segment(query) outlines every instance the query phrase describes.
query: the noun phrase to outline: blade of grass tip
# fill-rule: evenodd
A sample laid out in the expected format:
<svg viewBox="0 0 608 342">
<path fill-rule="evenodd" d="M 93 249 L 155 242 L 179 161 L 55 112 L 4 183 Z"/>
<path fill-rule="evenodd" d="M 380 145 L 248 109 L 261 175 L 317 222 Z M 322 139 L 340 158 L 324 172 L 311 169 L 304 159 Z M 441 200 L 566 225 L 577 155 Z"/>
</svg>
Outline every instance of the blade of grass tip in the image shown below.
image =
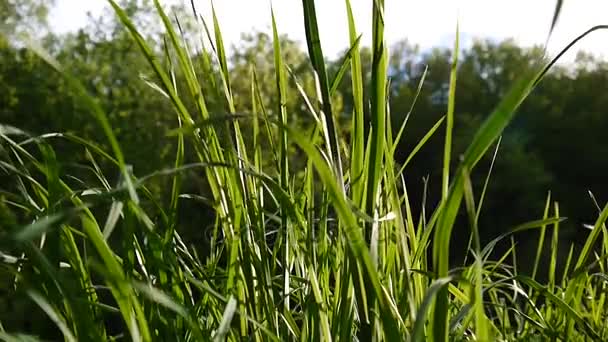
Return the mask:
<svg viewBox="0 0 608 342">
<path fill-rule="evenodd" d="M 281 52 L 280 41 L 273 9 L 271 7 L 271 13 L 273 36 L 273 43 L 276 86 L 278 91 L 279 101 L 279 106 L 278 111 L 281 124 L 279 128 L 280 136 L 280 167 L 279 171 L 280 177 L 280 186 L 284 191 L 289 192 L 289 168 L 287 151 L 288 137 L 285 127 L 288 124 L 286 102 L 287 91 L 285 69 Z M 284 311 L 290 311 L 290 256 L 289 252 L 290 240 L 288 223 L 285 205 L 281 201 L 281 225 L 284 238 L 283 263 L 284 272 L 283 276 L 284 280 L 283 288 L 285 300 L 284 301 Z"/>
<path fill-rule="evenodd" d="M 606 205 L 598 217 L 591 232 L 588 237 L 580 253 L 574 268 L 575 270 L 579 270 L 587 261 L 590 256 L 593 252 L 593 247 L 597 239 L 602 231 L 602 227 L 608 218 L 608 203 Z"/>
<path fill-rule="evenodd" d="M 560 15 L 563 4 L 563 0 L 556 0 L 556 5 L 553 16 L 551 24 L 545 44 L 545 46 L 547 45 L 550 38 L 554 30 Z"/>
<path fill-rule="evenodd" d="M 456 36 L 455 40 L 450 74 L 450 78 L 448 100 L 448 105 L 446 117 L 446 130 L 444 152 L 443 167 L 442 190 L 442 200 L 447 200 L 450 174 L 451 151 L 454 120 L 455 95 L 456 89 L 459 46 L 459 25 L 457 22 L 456 29 Z"/>
<path fill-rule="evenodd" d="M 428 71 L 428 67 L 426 65 L 420 80 L 413 100 L 411 105 L 399 130 L 396 136 L 394 141 L 392 150 L 390 155 L 393 155 L 401 140 L 402 135 L 409 120 L 422 89 Z"/>
<path fill-rule="evenodd" d="M 384 152 L 386 120 L 386 84 L 388 68 L 388 56 L 384 38 L 384 22 L 382 13 L 384 6 L 384 0 L 374 1 L 373 7 L 372 38 L 372 56 L 371 93 L 371 124 L 370 157 L 368 160 L 367 191 L 366 210 L 369 216 L 373 216 L 375 211 L 377 194 L 381 179 L 382 167 Z"/>
<path fill-rule="evenodd" d="M 77 342 L 77 340 L 72 333 L 64 320 L 54 307 L 40 294 L 37 292 L 29 289 L 28 293 L 29 297 L 42 309 L 57 326 L 59 328 L 67 342 Z"/>
<path fill-rule="evenodd" d="M 592 27 L 583 33 L 573 40 L 554 57 L 545 67 L 541 72 L 539 72 L 533 85 L 533 87 L 537 85 L 544 77 L 548 72 L 563 55 L 571 48 L 588 35 L 596 31 L 601 30 L 608 30 L 608 25 L 597 25 Z"/>
<path fill-rule="evenodd" d="M 563 288 L 567 288 L 567 281 L 569 280 L 570 268 L 573 256 L 574 249 L 574 245 L 573 242 L 570 246 L 570 248 L 566 261 L 563 274 L 562 275 L 562 279 L 561 283 Z"/>
<path fill-rule="evenodd" d="M 333 164 L 334 172 L 343 185 L 343 177 L 339 143 L 338 142 L 338 128 L 334 119 L 334 115 L 332 107 L 330 91 L 326 69 L 321 45 L 314 0 L 302 0 L 303 8 L 306 38 L 310 60 L 313 67 L 317 75 L 321 92 L 321 96 L 323 112 L 325 116 L 327 127 L 327 134 L 329 137 L 328 146 L 329 152 L 329 157 Z"/>
<path fill-rule="evenodd" d="M 352 198 L 354 202 L 361 209 L 365 209 L 363 204 L 365 187 L 364 174 L 365 141 L 364 128 L 364 110 L 363 87 L 363 75 L 361 59 L 359 47 L 354 43 L 359 40 L 350 0 L 345 0 L 348 21 L 350 45 L 356 47 L 352 53 L 351 68 L 351 77 L 353 97 L 353 107 L 354 111 L 352 120 L 351 143 L 350 177 Z"/>
<path fill-rule="evenodd" d="M 153 1 L 157 13 L 161 19 L 167 34 L 173 46 L 182 71 L 185 75 L 184 79 L 192 96 L 196 99 L 196 103 L 204 119 L 208 118 L 208 114 L 197 78 L 195 74 L 190 56 L 184 40 L 180 40 L 169 18 L 158 0 Z M 170 95 L 179 113 L 188 116 L 181 107 L 183 104 L 177 95 L 168 76 L 159 64 L 157 58 L 153 53 L 125 13 L 117 6 L 114 8 L 121 20 L 129 29 L 155 70 L 162 82 L 165 89 Z M 193 122 L 184 117 L 187 124 Z M 107 0 L 113 3 L 115 0 Z"/>
</svg>

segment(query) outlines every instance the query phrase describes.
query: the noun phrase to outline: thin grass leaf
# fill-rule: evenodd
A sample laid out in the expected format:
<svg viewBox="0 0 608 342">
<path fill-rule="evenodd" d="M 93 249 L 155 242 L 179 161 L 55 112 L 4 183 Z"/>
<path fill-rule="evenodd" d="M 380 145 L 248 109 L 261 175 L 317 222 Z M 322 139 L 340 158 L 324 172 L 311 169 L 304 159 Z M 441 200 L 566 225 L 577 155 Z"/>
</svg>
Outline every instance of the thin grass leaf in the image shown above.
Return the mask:
<svg viewBox="0 0 608 342">
<path fill-rule="evenodd" d="M 321 94 L 321 104 L 325 120 L 327 126 L 325 132 L 329 139 L 328 144 L 329 157 L 332 162 L 332 168 L 335 168 L 336 176 L 342 181 L 342 164 L 339 150 L 337 124 L 336 124 L 332 107 L 330 87 L 320 40 L 320 35 L 317 22 L 317 18 L 314 0 L 302 0 L 303 6 L 306 39 L 310 60 L 317 77 Z"/>
<path fill-rule="evenodd" d="M 0 332 L 0 340 L 4 342 L 42 342 L 42 340 L 35 336 L 28 335 L 22 334 L 9 334 L 5 332 Z"/>
<path fill-rule="evenodd" d="M 234 297 L 230 297 L 224 311 L 220 325 L 213 338 L 214 342 L 219 342 L 224 341 L 229 331 L 232 320 L 236 311 L 237 306 L 237 302 Z"/>
<path fill-rule="evenodd" d="M 403 133 L 415 106 L 422 89 L 428 70 L 428 66 L 426 66 L 420 80 L 413 100 L 409 110 L 405 116 L 405 118 L 394 140 L 392 152 L 391 154 L 393 155 L 395 150 L 399 144 Z"/>
<path fill-rule="evenodd" d="M 410 153 L 401 167 L 397 173 L 397 175 L 401 175 L 409 163 L 424 146 L 437 130 L 445 120 L 445 116 L 439 119 L 424 136 L 424 137 L 420 139 L 418 143 Z"/>
<path fill-rule="evenodd" d="M 555 28 L 559 18 L 562 8 L 563 4 L 563 0 L 556 0 L 556 5 L 552 19 L 551 24 L 547 38 L 547 42 L 549 40 Z"/>
<path fill-rule="evenodd" d="M 598 217 L 593 227 L 593 229 L 586 240 L 584 245 L 580 253 L 576 263 L 574 269 L 577 270 L 584 266 L 593 251 L 593 247 L 599 236 L 602 231 L 602 227 L 605 223 L 608 218 L 608 203 L 606 205 Z"/>
<path fill-rule="evenodd" d="M 352 137 L 350 163 L 350 174 L 352 198 L 354 202 L 360 209 L 365 209 L 364 198 L 364 194 L 366 183 L 364 176 L 365 170 L 365 159 L 364 110 L 363 87 L 363 75 L 360 52 L 358 47 L 355 43 L 359 38 L 355 23 L 350 0 L 345 0 L 349 30 L 349 38 L 351 46 L 355 48 L 352 53 L 351 68 L 351 74 L 353 97 L 353 105 L 354 109 L 352 122 L 351 135 Z"/>
<path fill-rule="evenodd" d="M 448 105 L 446 117 L 446 133 L 445 138 L 442 181 L 442 199 L 445 200 L 448 195 L 448 191 L 450 175 L 450 166 L 451 158 L 452 140 L 454 121 L 454 115 L 456 91 L 457 72 L 459 49 L 459 26 L 457 23 L 456 28 L 456 36 L 454 44 L 454 48 L 452 54 L 452 61 L 450 73 L 450 77 L 448 99 Z"/>
<path fill-rule="evenodd" d="M 330 97 L 334 96 L 342 80 L 345 73 L 350 65 L 354 53 L 359 53 L 359 46 L 361 35 L 359 35 L 349 49 L 341 59 L 340 67 L 338 71 L 330 83 Z"/>
<path fill-rule="evenodd" d="M 77 340 L 72 333 L 61 315 L 42 295 L 35 291 L 31 290 L 28 293 L 29 297 L 43 310 L 56 325 L 62 333 L 64 337 L 67 342 L 77 342 Z"/>
<path fill-rule="evenodd" d="M 192 317 L 188 311 L 183 305 L 179 304 L 172 298 L 158 289 L 154 288 L 151 284 L 147 284 L 139 282 L 133 282 L 133 287 L 150 300 L 176 313 L 187 321 L 197 339 L 203 339 L 203 336 L 196 319 Z"/>
<path fill-rule="evenodd" d="M 453 277 L 446 277 L 435 280 L 428 288 L 425 295 L 423 300 L 416 314 L 416 319 L 412 333 L 412 342 L 420 342 L 427 341 L 427 337 L 425 335 L 425 327 L 427 319 L 427 315 L 429 311 L 435 298 L 442 289 L 446 289 L 447 287 L 454 279 Z"/>
<path fill-rule="evenodd" d="M 28 225 L 23 228 L 18 230 L 14 237 L 16 240 L 21 242 L 30 241 L 41 236 L 47 232 L 57 227 L 61 221 L 65 219 L 67 215 L 66 213 L 57 213 L 51 215 L 42 217 L 31 224 Z"/>
<path fill-rule="evenodd" d="M 378 189 L 380 184 L 384 151 L 387 108 L 386 101 L 386 84 L 388 68 L 388 54 L 384 39 L 384 22 L 381 14 L 384 6 L 384 0 L 374 2 L 373 10 L 372 51 L 372 64 L 373 66 L 371 78 L 371 131 L 370 129 L 371 138 L 369 142 L 370 156 L 367 167 L 368 172 L 367 179 L 367 198 L 366 202 L 368 215 L 373 216 L 376 205 L 376 200 Z"/>
</svg>

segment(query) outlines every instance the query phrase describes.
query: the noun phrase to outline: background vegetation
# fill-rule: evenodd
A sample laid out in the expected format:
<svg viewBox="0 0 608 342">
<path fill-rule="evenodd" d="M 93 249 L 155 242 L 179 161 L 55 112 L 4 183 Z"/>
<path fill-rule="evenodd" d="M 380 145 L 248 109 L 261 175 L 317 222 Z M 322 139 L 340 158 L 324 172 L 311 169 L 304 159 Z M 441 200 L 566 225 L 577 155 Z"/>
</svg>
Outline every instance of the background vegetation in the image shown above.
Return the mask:
<svg viewBox="0 0 608 342">
<path fill-rule="evenodd" d="M 120 1 L 115 13 L 92 20 L 87 28 L 59 37 L 46 30 L 48 2 L 0 0 L 0 21 L 5 23 L 0 40 L 0 255 L 0 339 L 24 338 L 21 332 L 47 339 L 222 340 L 299 340 L 371 340 L 443 338 L 487 340 L 607 339 L 605 302 L 608 236 L 598 215 L 607 199 L 607 109 L 608 62 L 582 53 L 571 66 L 554 66 L 520 106 L 512 100 L 514 85 L 543 60 L 543 47 L 521 48 L 512 41 L 476 40 L 470 48 L 422 50 L 404 40 L 384 52 L 381 38 L 362 48 L 351 22 L 351 48 L 338 60 L 324 61 L 320 47 L 261 32 L 244 36 L 240 47 L 224 48 L 218 22 L 202 23 L 190 8 L 174 8 L 166 14 L 146 1 Z M 473 171 L 462 166 L 498 103 L 519 113 L 498 139 L 488 139 L 486 152 Z M 448 266 L 437 260 L 438 238 L 450 240 Z M 19 37 L 28 32 L 40 36 L 41 46 L 26 49 Z M 465 200 L 454 207 L 455 224 L 448 224 L 451 195 L 460 191 Z M 305 11 L 309 39 L 315 33 L 314 5 Z M 380 11 L 374 10 L 374 32 L 383 32 Z M 516 228 L 520 232 L 495 240 Z"/>
</svg>

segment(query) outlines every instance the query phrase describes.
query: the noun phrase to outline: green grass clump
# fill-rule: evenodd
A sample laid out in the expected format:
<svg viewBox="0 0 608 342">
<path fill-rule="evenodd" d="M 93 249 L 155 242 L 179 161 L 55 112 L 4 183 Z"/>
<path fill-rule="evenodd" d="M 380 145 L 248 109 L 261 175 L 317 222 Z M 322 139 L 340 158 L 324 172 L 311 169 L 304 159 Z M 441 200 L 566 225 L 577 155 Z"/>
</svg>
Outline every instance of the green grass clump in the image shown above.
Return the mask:
<svg viewBox="0 0 608 342">
<path fill-rule="evenodd" d="M 606 299 L 608 240 L 605 224 L 608 206 L 602 208 L 582 250 L 575 255 L 572 248 L 561 280 L 555 270 L 560 218 L 558 204 L 548 197 L 543 217 L 523 224 L 485 246 L 480 246 L 478 220 L 486 188 L 477 196 L 469 178 L 477 163 L 495 144 L 521 104 L 549 68 L 526 71 L 481 126 L 454 170 L 450 170 L 458 59 L 458 39 L 455 45 L 446 116 L 430 129 L 401 166 L 393 158 L 407 121 L 393 134 L 388 103 L 388 55 L 384 37 L 384 0 L 370 1 L 373 15 L 370 127 L 366 129 L 364 87 L 359 37 L 349 0 L 345 0 L 351 46 L 338 73 L 330 76 L 321 47 L 314 0 L 302 0 L 308 52 L 317 87 L 316 94 L 307 94 L 284 62 L 274 13 L 272 21 L 277 108 L 264 108 L 254 65 L 250 80 L 252 101 L 248 115 L 237 113 L 220 25 L 214 12 L 212 24 L 199 20 L 209 42 L 202 47 L 215 60 L 206 62 L 212 75 L 197 75 L 193 64 L 198 62 L 180 25 L 171 21 L 157 0 L 153 2 L 166 31 L 162 54 L 145 40 L 127 14 L 113 0 L 109 2 L 155 73 L 154 89 L 172 103 L 178 127 L 171 132 L 177 143 L 174 166 L 140 178 L 132 173 L 103 110 L 74 76 L 62 73 L 108 139 L 111 153 L 92 142 L 70 135 L 61 135 L 86 148 L 90 171 L 97 182 L 70 182 L 46 136 L 30 138 L 16 129 L 0 127 L 0 168 L 15 180 L 14 191 L 1 192 L 0 215 L 3 238 L 0 275 L 5 293 L 27 295 L 54 324 L 65 341 L 156 340 L 352 341 L 541 340 L 608 340 Z M 446 126 L 442 200 L 429 216 L 414 217 L 403 174 L 404 168 L 444 122 Z M 209 246 L 190 246 L 181 235 L 178 206 L 193 197 L 183 192 L 185 170 L 199 170 L 210 191 L 202 195 L 216 212 Z M 515 245 L 495 261 L 491 256 L 494 245 L 518 232 L 538 228 L 541 233 L 532 277 L 518 273 Z M 354 105 L 348 144 L 339 133 L 339 120 L 332 103 L 335 87 L 350 69 Z M 468 225 L 472 233 L 468 263 L 452 270 L 449 258 L 451 233 L 457 224 Z M 307 132 L 291 126 L 285 98 L 294 91 L 306 102 L 315 124 Z M 535 275 L 546 233 L 551 235 L 553 252 L 547 284 L 539 283 Z M 227 113 L 220 114 L 209 111 L 204 89 L 221 93 Z M 171 185 L 161 198 L 147 187 L 148 180 L 160 177 L 168 179 Z M 119 180 L 113 187 L 99 160 L 119 170 Z M 0 324 L 0 338 L 9 342 L 26 339 Z M 289 152 L 300 151 L 303 169 L 294 171 Z M 38 54 L 61 72 L 61 66 L 39 49 Z M 191 151 L 197 160 L 186 164 L 186 151 Z M 35 218 L 25 226 L 18 223 L 23 216 Z M 183 75 L 184 84 L 177 84 L 175 74 Z M 240 124 L 247 119 L 249 136 Z M 469 220 L 456 220 L 461 212 Z M 201 79 L 220 81 L 206 84 Z"/>
</svg>

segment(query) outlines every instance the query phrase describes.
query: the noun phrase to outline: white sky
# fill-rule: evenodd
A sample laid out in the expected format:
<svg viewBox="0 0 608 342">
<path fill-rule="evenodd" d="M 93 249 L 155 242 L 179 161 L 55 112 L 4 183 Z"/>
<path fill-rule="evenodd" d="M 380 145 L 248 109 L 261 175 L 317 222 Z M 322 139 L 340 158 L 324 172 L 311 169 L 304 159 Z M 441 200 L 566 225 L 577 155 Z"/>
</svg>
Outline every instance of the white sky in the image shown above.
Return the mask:
<svg viewBox="0 0 608 342">
<path fill-rule="evenodd" d="M 522 45 L 543 44 L 547 34 L 556 0 L 385 0 L 386 39 L 391 43 L 406 37 L 423 48 L 452 45 L 457 18 L 460 22 L 461 40 L 466 44 L 472 37 L 501 39 L 511 37 Z M 226 44 L 237 44 L 241 33 L 256 29 L 270 32 L 270 0 L 215 0 L 214 4 L 219 18 Z M 552 56 L 574 38 L 592 26 L 600 24 L 608 24 L 608 0 L 565 0 L 560 19 L 549 44 L 549 50 Z M 323 49 L 327 56 L 334 57 L 348 46 L 348 29 L 343 0 L 316 0 Z M 90 11 L 98 16 L 107 5 L 106 0 L 57 0 L 57 7 L 51 13 L 51 25 L 56 32 L 64 32 L 75 30 L 87 23 L 86 12 Z M 301 0 L 273 0 L 273 4 L 279 31 L 302 43 L 305 39 Z M 357 23 L 357 28 L 363 35 L 362 42 L 369 46 L 371 22 L 371 0 L 351 0 Z M 608 56 L 608 31 L 594 33 L 578 45 L 580 49 L 600 55 L 604 58 Z M 207 17 L 210 12 L 210 0 L 195 0 L 196 8 Z M 572 61 L 576 52 L 567 54 L 566 59 Z M 186 0 L 188 8 L 190 1 Z"/>
</svg>

